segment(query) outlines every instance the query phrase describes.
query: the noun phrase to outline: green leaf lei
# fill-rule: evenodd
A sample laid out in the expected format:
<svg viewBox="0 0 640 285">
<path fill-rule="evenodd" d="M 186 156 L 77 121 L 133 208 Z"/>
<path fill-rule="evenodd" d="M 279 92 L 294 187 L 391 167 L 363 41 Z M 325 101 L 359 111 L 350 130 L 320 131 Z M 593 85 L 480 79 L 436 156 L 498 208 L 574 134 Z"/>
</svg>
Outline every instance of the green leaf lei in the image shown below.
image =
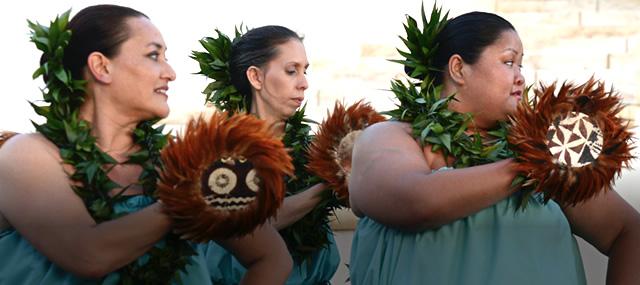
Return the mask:
<svg viewBox="0 0 640 285">
<path fill-rule="evenodd" d="M 421 143 L 427 143 L 431 145 L 433 151 L 442 151 L 445 156 L 452 156 L 456 159 L 452 167 L 459 168 L 489 163 L 514 156 L 513 152 L 509 150 L 507 141 L 508 127 L 507 123 L 500 123 L 498 127 L 488 132 L 493 138 L 484 141 L 478 132 L 471 135 L 466 133 L 469 124 L 473 119 L 471 114 L 463 114 L 449 110 L 448 105 L 451 100 L 455 100 L 455 94 L 441 99 L 442 86 L 434 83 L 433 71 L 440 70 L 432 64 L 432 58 L 438 46 L 435 40 L 446 24 L 448 13 L 442 16 L 442 9 L 434 6 L 428 20 L 423 7 L 421 12 L 422 30 L 417 26 L 417 21 L 408 15 L 407 22 L 404 26 L 406 33 L 406 38 L 401 38 L 409 52 L 398 50 L 405 60 L 391 60 L 402 64 L 412 71 L 410 75 L 419 81 L 406 84 L 400 80 L 394 80 L 391 84 L 391 90 L 398 100 L 397 108 L 385 113 L 397 120 L 411 123 L 414 137 L 419 138 Z"/>
<path fill-rule="evenodd" d="M 288 246 L 293 258 L 297 261 L 311 258 L 313 253 L 321 248 L 327 247 L 330 243 L 327 235 L 332 234 L 329 222 L 329 216 L 333 214 L 334 210 L 342 206 L 332 191 L 323 191 L 321 201 L 316 205 L 312 211 L 288 227 L 279 231 Z M 307 170 L 306 166 L 308 162 L 307 152 L 314 137 L 310 134 L 311 128 L 308 123 L 317 123 L 305 117 L 306 104 L 287 120 L 285 130 L 285 134 L 283 140 L 285 146 L 289 148 L 295 170 L 295 177 L 288 177 L 286 187 L 288 196 L 303 192 L 312 186 L 323 181 L 319 177 L 314 175 Z"/>
<path fill-rule="evenodd" d="M 31 41 L 35 43 L 37 48 L 43 52 L 45 60 L 33 74 L 33 80 L 43 75 L 46 85 L 42 92 L 44 100 L 49 105 L 41 106 L 31 103 L 36 113 L 46 118 L 46 122 L 40 125 L 32 122 L 37 131 L 58 146 L 63 162 L 74 167 L 75 171 L 69 174 L 70 179 L 79 183 L 71 186 L 76 194 L 82 198 L 88 210 L 97 223 L 114 219 L 122 215 L 114 212 L 114 205 L 128 198 L 122 194 L 129 186 L 123 187 L 119 193 L 113 196 L 108 195 L 111 190 L 121 187 L 106 175 L 118 162 L 96 146 L 96 138 L 91 135 L 91 124 L 78 118 L 78 110 L 84 101 L 85 81 L 73 79 L 71 74 L 63 65 L 64 51 L 71 37 L 71 31 L 67 27 L 70 10 L 55 18 L 48 27 L 28 21 L 31 32 Z M 168 284 L 173 280 L 180 282 L 179 272 L 184 270 L 195 251 L 187 242 L 172 234 L 167 234 L 164 247 L 154 247 L 147 252 L 148 260 L 143 263 L 135 261 L 119 270 L 121 284 Z M 137 183 L 143 187 L 143 196 L 153 196 L 159 175 L 158 170 L 161 166 L 160 151 L 166 144 L 167 138 L 162 132 L 163 126 L 156 128 L 152 127 L 158 120 L 152 120 L 139 123 L 133 134 L 135 143 L 141 146 L 141 150 L 131 155 L 124 164 L 137 164 L 144 168 Z"/>
<path fill-rule="evenodd" d="M 202 93 L 207 96 L 205 102 L 214 104 L 219 110 L 233 112 L 247 112 L 247 105 L 243 95 L 239 93 L 231 83 L 228 64 L 231 51 L 231 45 L 241 37 L 242 25 L 239 29 L 235 28 L 235 36 L 233 40 L 217 29 L 215 31 L 218 37 L 206 37 L 199 41 L 207 52 L 193 51 L 191 58 L 198 62 L 201 70 L 196 74 L 201 74 L 215 80 L 206 87 Z M 311 258 L 313 253 L 320 249 L 329 245 L 328 235 L 331 231 L 329 224 L 329 217 L 336 208 L 341 207 L 331 191 L 324 191 L 322 201 L 316 205 L 312 211 L 290 226 L 279 231 L 285 241 L 292 256 L 297 262 Z M 317 123 L 305 117 L 305 105 L 286 121 L 283 141 L 284 145 L 289 148 L 295 169 L 295 175 L 286 180 L 287 197 L 299 193 L 320 182 L 320 178 L 306 170 L 308 148 L 313 138 L 309 123 Z"/>
<path fill-rule="evenodd" d="M 209 84 L 201 93 L 206 94 L 205 102 L 213 103 L 216 108 L 234 113 L 247 109 L 247 103 L 242 96 L 231 82 L 229 67 L 228 65 L 231 52 L 231 47 L 234 42 L 241 37 L 243 29 L 242 23 L 235 31 L 235 36 L 233 41 L 225 34 L 216 29 L 217 37 L 205 37 L 199 41 L 206 51 L 205 52 L 193 51 L 191 57 L 199 63 L 201 71 L 197 73 L 215 80 Z"/>
</svg>

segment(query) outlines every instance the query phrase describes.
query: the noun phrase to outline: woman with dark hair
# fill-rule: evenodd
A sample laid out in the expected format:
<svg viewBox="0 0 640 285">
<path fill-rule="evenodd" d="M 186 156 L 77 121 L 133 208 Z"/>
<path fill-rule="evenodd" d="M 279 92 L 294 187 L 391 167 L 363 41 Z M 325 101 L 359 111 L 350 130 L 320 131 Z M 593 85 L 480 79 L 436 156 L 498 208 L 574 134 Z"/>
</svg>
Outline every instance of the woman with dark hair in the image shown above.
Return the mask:
<svg viewBox="0 0 640 285">
<path fill-rule="evenodd" d="M 44 96 L 50 107 L 35 107 L 37 112 L 47 118 L 47 122 L 36 126 L 38 133 L 15 136 L 0 149 L 0 251 L 3 257 L 0 263 L 0 284 L 211 284 L 211 274 L 205 263 L 212 244 L 191 244 L 170 233 L 173 221 L 163 210 L 163 204 L 153 198 L 160 164 L 159 152 L 166 142 L 161 130 L 152 126 L 155 121 L 168 115 L 169 107 L 167 103 L 169 84 L 177 76 L 165 57 L 166 45 L 159 31 L 144 14 L 130 8 L 112 5 L 98 5 L 82 9 L 65 27 L 68 14 L 55 21 L 47 28 L 31 23 L 34 35 L 32 39 L 46 55 L 37 73 L 44 74 L 47 85 Z M 242 284 L 282 284 L 291 270 L 291 261 L 284 243 L 272 226 L 259 226 L 252 234 L 240 238 L 221 241 L 248 269 Z"/>
<path fill-rule="evenodd" d="M 360 219 L 353 239 L 350 266 L 351 284 L 582 284 L 586 283 L 580 255 L 573 233 L 582 237 L 609 257 L 608 284 L 631 284 L 640 280 L 637 266 L 640 262 L 640 249 L 636 246 L 640 236 L 640 215 L 615 192 L 611 191 L 578 205 L 567 206 L 551 201 L 544 203 L 535 196 L 527 198 L 510 191 L 510 185 L 517 173 L 514 160 L 508 159 L 459 169 L 450 167 L 458 157 L 443 154 L 443 148 L 435 149 L 437 140 L 421 145 L 413 135 L 412 125 L 396 121 L 390 121 L 372 125 L 363 132 L 354 147 L 350 185 L 350 205 Z M 492 139 L 490 131 L 516 110 L 525 88 L 521 67 L 524 49 L 518 34 L 508 21 L 492 13 L 472 12 L 450 19 L 435 37 L 436 53 L 430 57 L 432 70 L 410 67 L 407 71 L 413 76 L 422 72 L 437 86 L 442 98 L 455 94 L 442 116 L 453 116 L 452 112 L 472 114 L 468 131 L 484 139 Z M 519 199 L 528 199 L 528 205 L 519 209 Z M 422 87 L 430 85 L 427 79 Z"/>
<path fill-rule="evenodd" d="M 306 72 L 309 65 L 301 36 L 289 29 L 281 26 L 264 26 L 249 30 L 239 38 L 233 41 L 228 57 L 229 79 L 217 78 L 212 84 L 228 81 L 229 86 L 219 86 L 220 90 L 231 87 L 235 90 L 229 93 L 241 97 L 241 102 L 235 102 L 224 97 L 211 101 L 220 109 L 232 111 L 246 111 L 265 121 L 274 128 L 277 135 L 284 137 L 285 146 L 287 138 L 286 129 L 292 127 L 289 120 L 301 106 L 304 99 L 304 92 L 308 87 Z M 339 254 L 331 231 L 328 224 L 326 205 L 323 199 L 327 199 L 328 194 L 324 184 L 318 183 L 306 189 L 287 189 L 289 195 L 285 199 L 275 218 L 271 219 L 271 224 L 282 233 L 294 258 L 294 268 L 286 284 L 324 284 L 329 283 L 335 272 L 339 263 Z M 297 248 L 290 243 L 297 242 L 305 246 L 304 242 L 288 240 L 285 232 L 304 218 L 321 220 L 317 228 L 307 229 L 324 237 L 313 237 L 317 240 L 324 240 L 324 244 L 316 249 L 307 244 L 306 256 L 296 256 Z M 228 252 L 218 255 L 212 255 L 211 265 L 229 270 L 221 271 L 217 283 L 222 284 L 237 284 L 246 270 Z M 206 54 L 194 52 L 196 59 Z M 305 142 L 293 141 L 294 144 L 302 144 Z M 206 68 L 207 64 L 201 63 L 201 67 Z M 296 173 L 304 170 L 296 168 Z M 303 180 L 303 176 L 294 179 Z M 294 157 L 294 165 L 298 158 Z M 297 165 L 301 169 L 305 165 Z M 318 220 L 310 222 L 318 223 Z"/>
</svg>

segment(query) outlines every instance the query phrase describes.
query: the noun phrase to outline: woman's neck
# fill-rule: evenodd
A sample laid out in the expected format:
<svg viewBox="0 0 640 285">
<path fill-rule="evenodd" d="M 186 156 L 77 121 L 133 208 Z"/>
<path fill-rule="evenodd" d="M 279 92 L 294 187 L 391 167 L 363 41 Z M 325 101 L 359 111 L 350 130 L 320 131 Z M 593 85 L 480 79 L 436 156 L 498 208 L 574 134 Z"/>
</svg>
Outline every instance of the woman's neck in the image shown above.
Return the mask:
<svg viewBox="0 0 640 285">
<path fill-rule="evenodd" d="M 285 129 L 285 125 L 286 121 L 274 115 L 269 112 L 265 108 L 261 106 L 256 106 L 259 104 L 252 104 L 250 113 L 261 119 L 266 122 L 266 124 L 275 132 L 276 136 L 280 137 L 284 135 Z"/>
<path fill-rule="evenodd" d="M 84 120 L 90 123 L 91 127 L 91 133 L 96 139 L 96 144 L 101 150 L 110 155 L 115 159 L 120 162 L 127 160 L 130 153 L 136 151 L 136 146 L 133 140 L 133 132 L 136 127 L 138 122 L 131 120 L 123 120 L 121 116 L 114 110 L 109 110 L 108 105 L 102 104 L 98 107 L 94 100 L 92 100 L 93 96 L 87 96 L 87 100 L 83 104 L 80 110 L 79 115 L 80 119 Z"/>
<path fill-rule="evenodd" d="M 472 116 L 471 122 L 470 120 L 467 130 L 472 133 L 478 132 L 482 135 L 486 134 L 486 132 L 495 126 L 495 122 L 491 122 L 486 120 L 483 116 L 478 116 L 477 109 L 473 106 L 465 102 L 465 98 L 461 98 L 461 96 L 456 96 L 456 100 L 449 101 L 448 108 L 452 111 L 464 114 L 469 112 Z M 448 90 L 446 94 L 444 90 L 441 95 L 441 99 L 445 96 L 449 96 L 452 94 L 456 94 L 457 91 L 455 90 Z"/>
</svg>

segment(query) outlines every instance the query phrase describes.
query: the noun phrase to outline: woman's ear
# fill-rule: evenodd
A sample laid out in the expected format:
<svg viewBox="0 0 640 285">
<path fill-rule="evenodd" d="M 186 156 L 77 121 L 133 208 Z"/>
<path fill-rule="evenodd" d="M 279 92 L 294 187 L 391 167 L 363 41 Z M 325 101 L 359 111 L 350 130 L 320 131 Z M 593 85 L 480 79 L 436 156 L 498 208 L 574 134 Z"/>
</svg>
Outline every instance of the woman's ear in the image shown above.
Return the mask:
<svg viewBox="0 0 640 285">
<path fill-rule="evenodd" d="M 91 76 L 97 81 L 103 83 L 111 83 L 112 79 L 110 60 L 103 54 L 99 52 L 92 52 L 87 59 L 87 68 Z"/>
<path fill-rule="evenodd" d="M 258 91 L 262 89 L 263 81 L 264 83 L 264 78 L 263 73 L 261 69 L 255 66 L 251 66 L 246 70 L 246 75 L 250 83 L 254 89 Z"/>
<path fill-rule="evenodd" d="M 448 68 L 447 72 L 449 76 L 453 81 L 454 82 L 459 85 L 464 84 L 464 75 L 463 68 L 465 63 L 461 56 L 457 54 L 455 54 L 450 57 L 448 64 Z"/>
</svg>

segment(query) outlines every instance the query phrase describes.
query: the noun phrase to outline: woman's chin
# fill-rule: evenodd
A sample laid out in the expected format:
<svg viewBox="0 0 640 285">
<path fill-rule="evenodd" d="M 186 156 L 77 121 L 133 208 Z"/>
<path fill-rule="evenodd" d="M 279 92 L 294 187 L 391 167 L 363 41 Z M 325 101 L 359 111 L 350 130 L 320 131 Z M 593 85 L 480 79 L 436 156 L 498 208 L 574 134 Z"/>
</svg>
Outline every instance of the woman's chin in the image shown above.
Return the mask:
<svg viewBox="0 0 640 285">
<path fill-rule="evenodd" d="M 515 115 L 517 111 L 519 103 L 517 102 L 513 104 L 510 104 L 505 112 L 505 115 L 500 120 L 505 121 L 503 120 L 507 120 L 509 116 Z"/>
<path fill-rule="evenodd" d="M 155 110 L 155 111 L 150 113 L 148 116 L 144 116 L 144 118 L 142 118 L 142 121 L 152 120 L 159 119 L 165 119 L 169 116 L 170 112 L 171 111 L 167 108 L 165 109 Z"/>
<path fill-rule="evenodd" d="M 283 113 L 283 118 L 286 120 L 292 116 L 296 113 L 297 109 L 290 109 L 292 110 L 288 110 L 284 115 Z"/>
</svg>

